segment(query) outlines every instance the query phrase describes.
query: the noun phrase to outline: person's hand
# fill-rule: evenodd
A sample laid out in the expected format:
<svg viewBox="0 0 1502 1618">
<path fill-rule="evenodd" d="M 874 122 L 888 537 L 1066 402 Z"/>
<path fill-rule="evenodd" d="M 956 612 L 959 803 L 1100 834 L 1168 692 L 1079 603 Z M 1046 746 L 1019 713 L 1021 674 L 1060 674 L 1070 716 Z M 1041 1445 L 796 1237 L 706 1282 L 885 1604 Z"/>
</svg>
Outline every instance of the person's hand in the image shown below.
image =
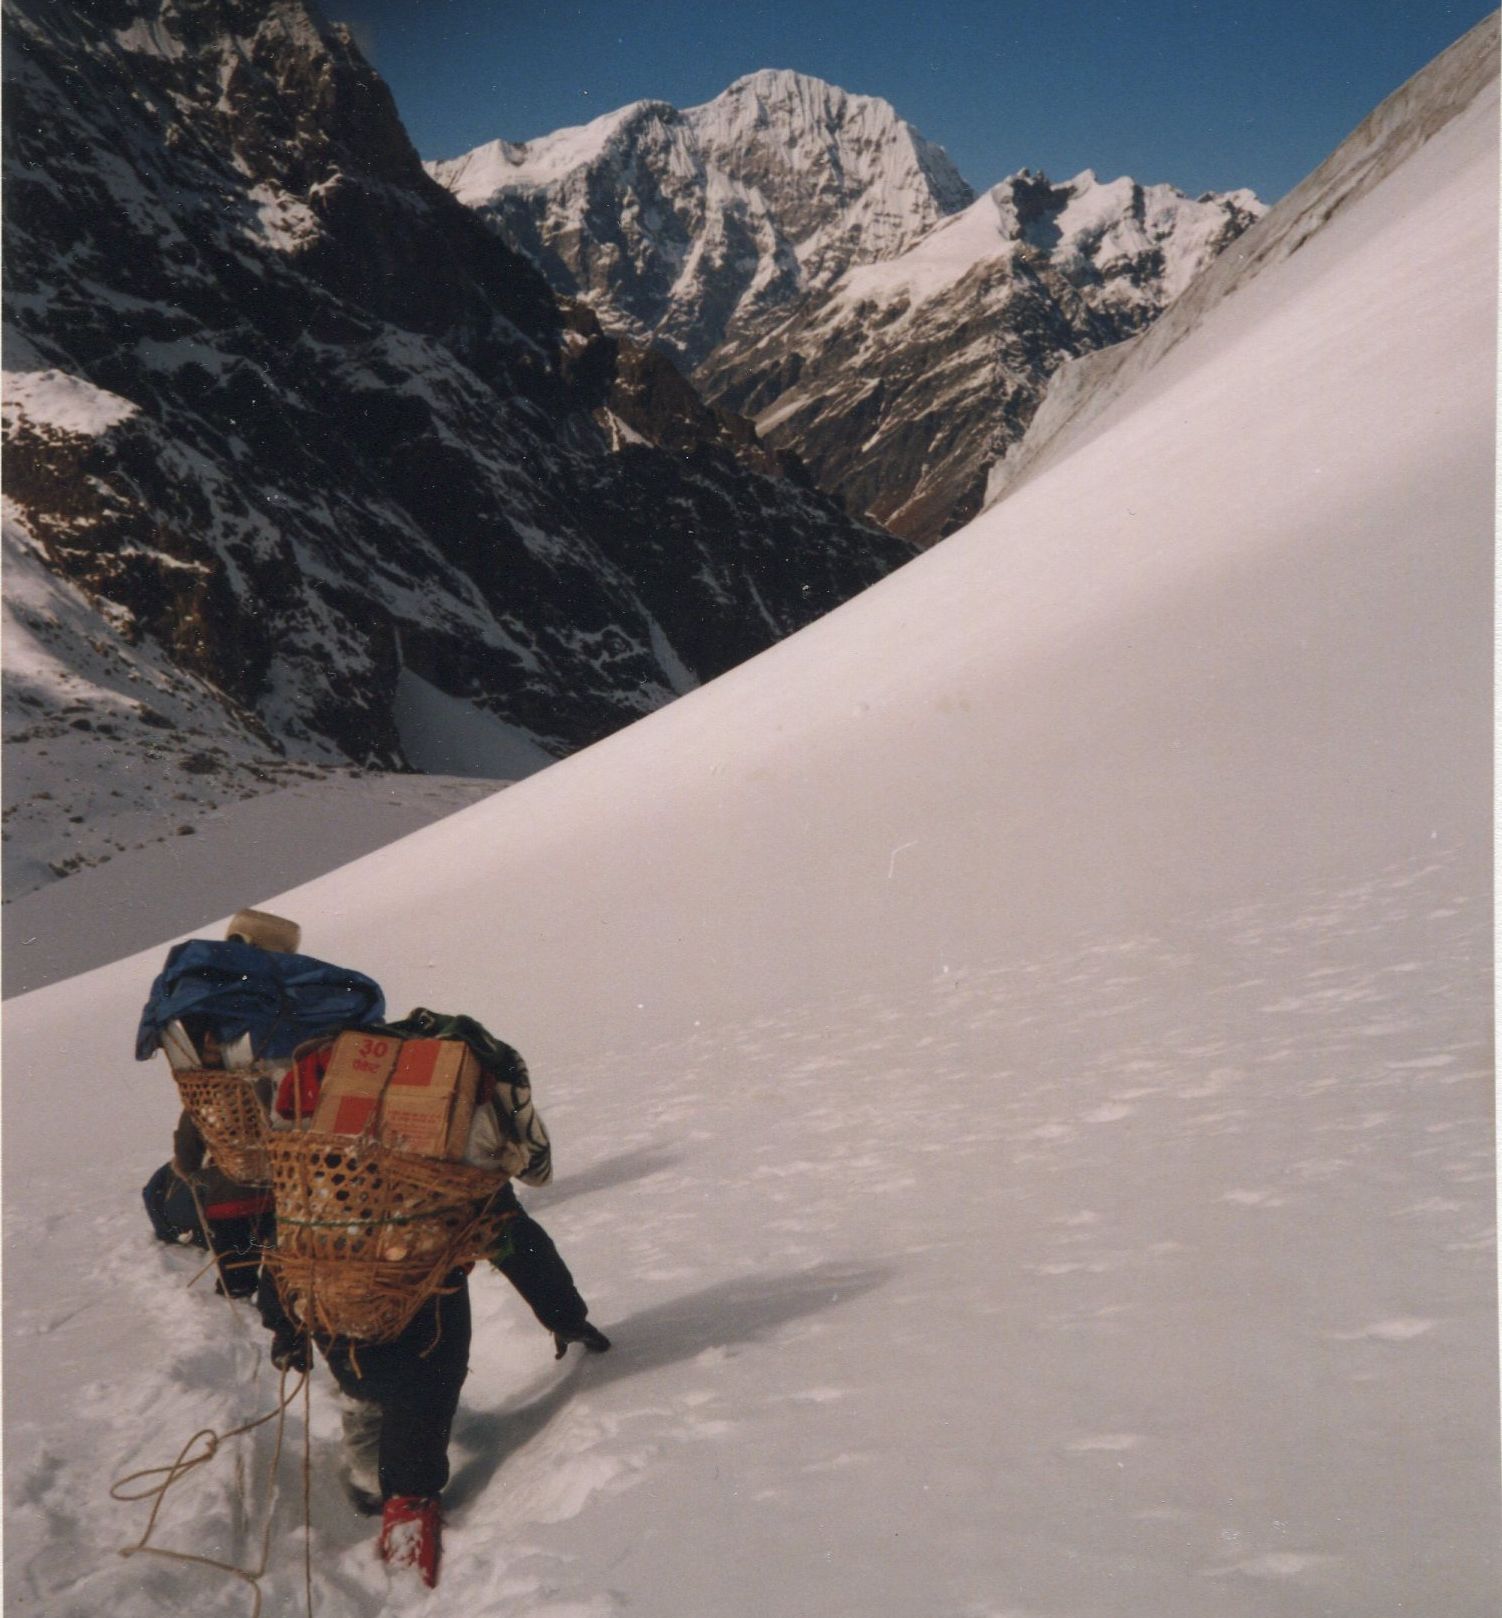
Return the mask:
<svg viewBox="0 0 1502 1618">
<path fill-rule="evenodd" d="M 574 1327 L 554 1332 L 555 1358 L 562 1359 L 571 1343 L 579 1342 L 591 1353 L 602 1353 L 610 1350 L 611 1342 L 599 1329 L 586 1321 Z"/>
</svg>

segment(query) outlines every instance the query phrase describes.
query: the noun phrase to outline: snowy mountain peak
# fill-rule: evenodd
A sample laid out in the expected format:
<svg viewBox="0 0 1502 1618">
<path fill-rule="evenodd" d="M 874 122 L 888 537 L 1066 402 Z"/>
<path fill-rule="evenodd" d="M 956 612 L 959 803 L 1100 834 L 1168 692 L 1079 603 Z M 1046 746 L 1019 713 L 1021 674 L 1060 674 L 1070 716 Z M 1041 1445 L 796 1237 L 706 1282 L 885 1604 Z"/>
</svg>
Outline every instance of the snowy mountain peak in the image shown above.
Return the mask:
<svg viewBox="0 0 1502 1618">
<path fill-rule="evenodd" d="M 1055 185 L 1042 171 L 1021 170 L 993 189 L 984 201 L 994 205 L 1001 234 L 1047 253 L 1055 265 L 1072 280 L 1109 281 L 1123 279 L 1139 287 L 1152 280 L 1161 307 L 1178 295 L 1231 241 L 1266 210 L 1250 190 L 1205 194 L 1193 199 L 1170 184 L 1145 185 L 1127 176 L 1104 182 L 1089 167 L 1067 181 Z"/>
<path fill-rule="evenodd" d="M 852 99 L 875 100 L 890 111 L 888 104 L 878 98 L 853 98 L 843 89 L 818 78 L 790 69 L 763 68 L 739 77 L 705 107 L 726 106 L 750 98 L 768 105 L 798 106 L 810 110 L 835 108 Z"/>
<path fill-rule="evenodd" d="M 945 153 L 902 119 L 890 103 L 787 68 L 766 68 L 739 78 L 712 100 L 680 111 L 647 101 L 519 146 L 493 143 L 430 172 L 541 268 L 555 288 L 588 302 L 606 327 L 670 351 L 714 402 L 754 418 L 769 441 L 797 452 L 822 486 L 911 539 L 928 542 L 952 530 L 977 510 L 985 470 L 1024 429 L 1050 375 L 1063 358 L 1127 338 L 1152 319 L 1263 210 L 1248 190 L 1190 198 L 1172 186 L 1102 178 L 1090 167 L 1061 183 L 1023 168 L 978 198 Z"/>
<path fill-rule="evenodd" d="M 942 149 L 923 139 L 885 98 L 852 93 L 819 78 L 786 69 L 764 69 L 737 80 L 712 101 L 688 110 L 685 115 L 709 134 L 717 124 L 744 139 L 765 126 L 795 137 L 808 137 L 833 145 L 843 140 L 855 147 L 872 138 L 924 154 L 925 179 L 947 207 L 961 206 L 973 194 Z"/>
<path fill-rule="evenodd" d="M 860 257 L 877 259 L 901 250 L 945 216 L 966 206 L 975 196 L 943 150 L 922 138 L 883 98 L 853 94 L 817 78 L 787 70 L 764 70 L 740 79 L 712 101 L 685 113 L 708 157 L 727 172 L 762 186 L 774 182 L 782 214 L 787 215 L 795 238 L 828 227 L 828 214 L 842 215 L 860 231 Z"/>
<path fill-rule="evenodd" d="M 737 94 L 752 93 L 770 96 L 791 95 L 803 96 L 820 95 L 830 98 L 848 99 L 845 91 L 813 76 L 804 74 L 792 69 L 763 68 L 737 78 L 718 99 L 722 100 Z"/>
<path fill-rule="evenodd" d="M 556 289 L 590 302 L 608 325 L 639 339 L 656 341 L 694 365 L 730 333 L 762 327 L 803 294 L 829 287 L 850 265 L 899 255 L 974 196 L 943 150 L 924 139 L 879 98 L 858 95 L 789 69 L 765 69 L 739 79 L 713 100 L 681 112 L 659 101 L 640 101 L 581 126 L 520 143 L 498 141 L 429 167 L 433 176 L 539 264 Z"/>
</svg>

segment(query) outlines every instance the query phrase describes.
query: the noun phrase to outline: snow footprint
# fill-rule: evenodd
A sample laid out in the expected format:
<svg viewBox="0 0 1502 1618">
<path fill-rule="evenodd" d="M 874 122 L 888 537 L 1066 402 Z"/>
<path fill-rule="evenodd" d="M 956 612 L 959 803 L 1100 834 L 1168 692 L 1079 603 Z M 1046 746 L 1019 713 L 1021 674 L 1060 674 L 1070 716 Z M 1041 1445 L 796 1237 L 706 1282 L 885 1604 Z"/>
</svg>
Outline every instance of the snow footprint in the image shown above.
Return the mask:
<svg viewBox="0 0 1502 1618">
<path fill-rule="evenodd" d="M 1140 1435 L 1121 1433 L 1107 1433 L 1105 1434 L 1086 1435 L 1069 1442 L 1065 1447 L 1069 1453 L 1118 1453 L 1132 1450 L 1144 1442 Z"/>
<path fill-rule="evenodd" d="M 1255 1207 L 1284 1207 L 1284 1200 L 1271 1189 L 1260 1188 L 1258 1189 L 1234 1189 L 1223 1194 L 1219 1200 L 1242 1206 Z"/>
<path fill-rule="evenodd" d="M 1399 1317 L 1377 1322 L 1350 1332 L 1331 1331 L 1324 1334 L 1332 1340 L 1348 1342 L 1370 1340 L 1395 1343 L 1411 1341 L 1435 1329 L 1439 1321 L 1414 1317 Z"/>
<path fill-rule="evenodd" d="M 1342 1558 L 1318 1553 L 1278 1551 L 1266 1553 L 1225 1567 L 1204 1570 L 1207 1577 L 1225 1577 L 1238 1574 L 1248 1577 L 1269 1580 L 1293 1579 L 1309 1573 L 1332 1569 L 1341 1563 Z"/>
</svg>

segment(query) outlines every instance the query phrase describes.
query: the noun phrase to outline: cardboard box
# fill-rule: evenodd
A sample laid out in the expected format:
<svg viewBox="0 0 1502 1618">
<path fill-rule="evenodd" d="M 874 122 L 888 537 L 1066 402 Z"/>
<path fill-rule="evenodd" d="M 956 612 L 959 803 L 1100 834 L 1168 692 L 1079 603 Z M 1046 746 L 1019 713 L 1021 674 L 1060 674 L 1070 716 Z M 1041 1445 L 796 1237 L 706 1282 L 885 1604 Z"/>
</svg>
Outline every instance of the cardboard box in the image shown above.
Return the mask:
<svg viewBox="0 0 1502 1618">
<path fill-rule="evenodd" d="M 338 1037 L 324 1080 L 314 1118 L 315 1130 L 354 1135 L 373 1133 L 386 1145 L 432 1157 L 458 1160 L 464 1155 L 479 1085 L 480 1067 L 468 1047 L 461 1042 L 426 1039 L 402 1041 L 350 1031 Z"/>
<path fill-rule="evenodd" d="M 395 1066 L 403 1044 L 396 1038 L 376 1036 L 353 1030 L 340 1035 L 335 1042 L 323 1080 L 313 1118 L 315 1131 L 348 1134 L 362 1133 Z"/>
<path fill-rule="evenodd" d="M 464 1154 L 478 1090 L 480 1067 L 469 1048 L 462 1041 L 406 1040 L 381 1099 L 379 1137 L 385 1143 L 430 1156 L 459 1160 Z"/>
</svg>

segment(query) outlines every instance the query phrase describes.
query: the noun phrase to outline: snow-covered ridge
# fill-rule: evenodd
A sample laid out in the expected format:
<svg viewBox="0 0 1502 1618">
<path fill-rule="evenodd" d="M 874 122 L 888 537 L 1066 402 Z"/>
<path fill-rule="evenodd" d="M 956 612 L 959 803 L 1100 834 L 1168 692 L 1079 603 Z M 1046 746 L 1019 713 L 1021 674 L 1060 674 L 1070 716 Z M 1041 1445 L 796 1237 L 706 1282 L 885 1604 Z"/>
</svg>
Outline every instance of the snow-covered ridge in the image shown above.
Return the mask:
<svg viewBox="0 0 1502 1618">
<path fill-rule="evenodd" d="M 70 373 L 51 368 L 33 371 L 5 370 L 0 380 L 3 391 L 3 414 L 7 434 L 25 429 L 51 429 L 71 436 L 94 437 L 125 421 L 138 412 L 136 404 Z"/>
<path fill-rule="evenodd" d="M 990 260 L 1009 259 L 1020 245 L 1038 250 L 1068 279 L 1100 282 L 1138 278 L 1145 263 L 1151 263 L 1156 295 L 1165 304 L 1179 295 L 1224 248 L 1229 223 L 1258 218 L 1266 208 L 1248 189 L 1193 198 L 1169 184 L 1142 185 L 1126 176 L 1102 183 L 1090 169 L 1057 186 L 1026 169 L 995 186 L 963 212 L 942 222 L 915 246 L 896 258 L 851 268 L 833 290 L 823 320 L 831 319 L 837 299 L 890 301 L 898 296 L 913 305 L 950 292 L 956 282 Z"/>
<path fill-rule="evenodd" d="M 426 163 L 427 170 L 462 202 L 473 207 L 489 201 L 501 190 L 509 186 L 533 189 L 550 185 L 576 170 L 600 160 L 614 143 L 621 141 L 637 120 L 652 118 L 670 124 L 681 116 L 667 103 L 643 100 L 603 115 L 582 126 L 567 127 L 530 141 L 515 142 L 499 139 L 480 146 L 459 157 Z"/>
<path fill-rule="evenodd" d="M 1026 169 L 1002 182 L 900 255 L 852 267 L 821 296 L 805 300 L 768 332 L 725 342 L 700 369 L 711 394 L 752 415 L 767 441 L 792 449 L 827 486 L 896 531 L 925 542 L 944 536 L 979 509 L 988 468 L 1004 446 L 1021 435 L 1052 373 L 1066 358 L 1116 343 L 1151 324 L 1264 209 L 1248 190 L 1191 198 L 1167 183 L 1145 186 L 1126 176 L 1103 184 L 1089 169 L 1062 184 Z"/>
</svg>

